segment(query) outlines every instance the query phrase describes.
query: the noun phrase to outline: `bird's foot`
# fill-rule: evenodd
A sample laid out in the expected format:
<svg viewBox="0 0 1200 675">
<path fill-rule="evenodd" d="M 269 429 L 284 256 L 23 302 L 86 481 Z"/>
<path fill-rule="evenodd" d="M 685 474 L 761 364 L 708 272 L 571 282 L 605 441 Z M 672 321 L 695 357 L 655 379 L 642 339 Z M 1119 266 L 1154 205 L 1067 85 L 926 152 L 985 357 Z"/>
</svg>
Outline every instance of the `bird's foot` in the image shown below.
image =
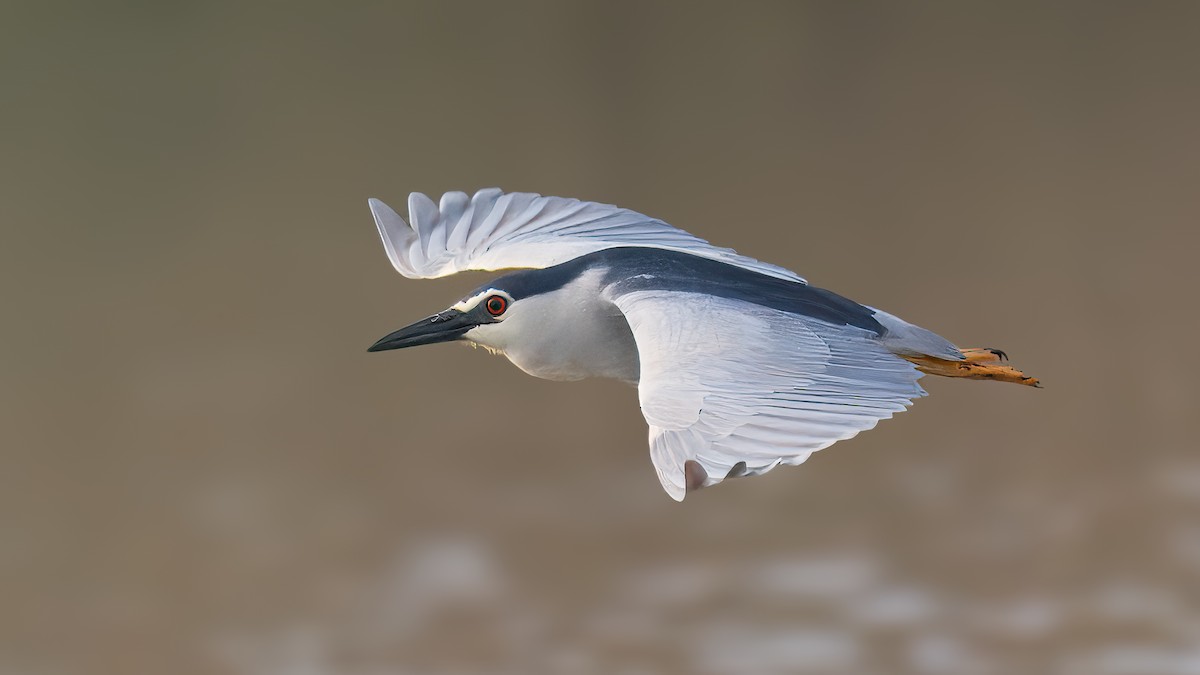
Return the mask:
<svg viewBox="0 0 1200 675">
<path fill-rule="evenodd" d="M 992 348 L 964 348 L 960 350 L 963 355 L 965 361 L 969 363 L 997 363 L 1008 360 L 1007 354 L 1001 350 Z"/>
<path fill-rule="evenodd" d="M 961 350 L 964 360 L 949 360 L 926 356 L 905 356 L 906 359 L 915 364 L 921 372 L 939 376 L 1002 381 L 1037 387 L 1041 386 L 1038 379 L 1025 375 L 1022 371 L 1002 363 L 1008 356 L 1000 350 L 985 348 L 966 348 Z"/>
</svg>

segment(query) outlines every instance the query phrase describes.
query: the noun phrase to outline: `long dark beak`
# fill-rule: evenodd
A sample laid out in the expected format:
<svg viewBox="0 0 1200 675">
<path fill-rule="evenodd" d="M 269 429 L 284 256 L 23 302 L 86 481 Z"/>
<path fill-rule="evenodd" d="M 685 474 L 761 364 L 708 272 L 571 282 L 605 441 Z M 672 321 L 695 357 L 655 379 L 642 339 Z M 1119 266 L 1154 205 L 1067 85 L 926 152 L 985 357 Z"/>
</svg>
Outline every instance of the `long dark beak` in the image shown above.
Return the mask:
<svg viewBox="0 0 1200 675">
<path fill-rule="evenodd" d="M 454 309 L 450 309 L 422 320 L 387 335 L 379 340 L 368 349 L 369 353 L 456 340 L 469 330 L 479 324 L 463 312 Z"/>
</svg>

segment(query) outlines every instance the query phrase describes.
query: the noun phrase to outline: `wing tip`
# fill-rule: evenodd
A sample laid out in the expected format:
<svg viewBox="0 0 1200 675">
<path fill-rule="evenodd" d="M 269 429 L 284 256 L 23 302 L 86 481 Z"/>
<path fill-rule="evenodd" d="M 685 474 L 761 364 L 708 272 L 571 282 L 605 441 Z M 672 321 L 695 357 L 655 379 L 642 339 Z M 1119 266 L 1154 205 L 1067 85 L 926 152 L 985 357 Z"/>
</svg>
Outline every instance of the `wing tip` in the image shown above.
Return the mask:
<svg viewBox="0 0 1200 675">
<path fill-rule="evenodd" d="M 412 278 L 416 276 L 415 272 L 402 255 L 402 249 L 416 234 L 412 227 L 393 209 L 381 200 L 374 198 L 368 198 L 368 205 L 374 218 L 378 233 L 383 244 L 388 258 L 395 270 L 404 276 Z"/>
<path fill-rule="evenodd" d="M 664 480 L 662 481 L 662 487 L 669 497 L 676 502 L 683 502 L 688 491 L 682 486 L 673 484 L 669 484 Z"/>
<path fill-rule="evenodd" d="M 372 213 L 377 224 L 381 229 L 387 225 L 401 224 L 407 228 L 408 224 L 397 212 L 384 202 L 376 198 L 372 197 L 368 199 L 368 206 Z"/>
</svg>

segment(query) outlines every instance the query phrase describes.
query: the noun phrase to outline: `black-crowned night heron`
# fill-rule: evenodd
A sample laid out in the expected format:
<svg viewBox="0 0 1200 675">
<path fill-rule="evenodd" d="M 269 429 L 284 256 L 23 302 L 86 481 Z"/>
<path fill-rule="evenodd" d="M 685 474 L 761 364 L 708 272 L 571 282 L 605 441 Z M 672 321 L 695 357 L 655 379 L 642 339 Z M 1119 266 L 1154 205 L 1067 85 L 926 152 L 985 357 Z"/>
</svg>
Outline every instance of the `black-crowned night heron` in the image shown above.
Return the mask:
<svg viewBox="0 0 1200 675">
<path fill-rule="evenodd" d="M 923 373 L 1037 385 L 1037 380 L 1001 363 L 1004 353 L 989 349 L 961 349 L 939 336 L 889 314 L 810 285 L 795 273 L 718 247 L 656 219 L 610 205 L 485 188 L 471 197 L 461 192 L 445 193 L 438 204 L 419 192 L 409 195 L 410 225 L 382 201 L 369 202 L 389 258 L 399 273 L 410 278 L 436 278 L 467 270 L 519 269 L 480 287 L 451 307 L 382 338 L 369 349 L 373 352 L 448 341 L 466 341 L 504 355 L 528 374 L 556 381 L 608 376 L 636 385 L 649 431 L 651 457 L 665 491 L 678 501 L 688 492 L 732 477 L 762 474 L 780 464 L 798 465 L 816 451 L 871 428 L 926 394 L 917 382 Z"/>
</svg>

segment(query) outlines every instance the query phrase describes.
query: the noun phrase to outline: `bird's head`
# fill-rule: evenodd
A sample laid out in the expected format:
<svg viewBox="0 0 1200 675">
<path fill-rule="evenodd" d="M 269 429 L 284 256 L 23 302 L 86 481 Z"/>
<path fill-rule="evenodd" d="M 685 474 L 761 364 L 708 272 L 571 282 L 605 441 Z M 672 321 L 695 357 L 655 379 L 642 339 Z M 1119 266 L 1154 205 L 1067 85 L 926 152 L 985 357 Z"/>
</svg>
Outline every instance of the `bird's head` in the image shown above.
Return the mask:
<svg viewBox="0 0 1200 675">
<path fill-rule="evenodd" d="M 555 267 L 514 271 L 483 285 L 449 308 L 386 336 L 370 347 L 369 351 L 380 351 L 440 342 L 463 341 L 505 356 L 525 372 L 547 379 L 575 379 L 596 374 L 636 380 L 636 355 L 633 351 L 631 335 L 623 317 L 599 297 L 604 268 L 592 267 L 586 255 Z M 605 357 L 604 352 L 624 349 L 618 357 Z"/>
<path fill-rule="evenodd" d="M 515 327 L 502 325 L 517 316 L 515 323 L 520 323 L 521 307 L 516 296 L 494 283 L 480 288 L 450 307 L 385 336 L 370 347 L 368 351 L 375 352 L 449 341 L 465 340 L 502 352 L 510 332 L 515 332 Z"/>
</svg>

